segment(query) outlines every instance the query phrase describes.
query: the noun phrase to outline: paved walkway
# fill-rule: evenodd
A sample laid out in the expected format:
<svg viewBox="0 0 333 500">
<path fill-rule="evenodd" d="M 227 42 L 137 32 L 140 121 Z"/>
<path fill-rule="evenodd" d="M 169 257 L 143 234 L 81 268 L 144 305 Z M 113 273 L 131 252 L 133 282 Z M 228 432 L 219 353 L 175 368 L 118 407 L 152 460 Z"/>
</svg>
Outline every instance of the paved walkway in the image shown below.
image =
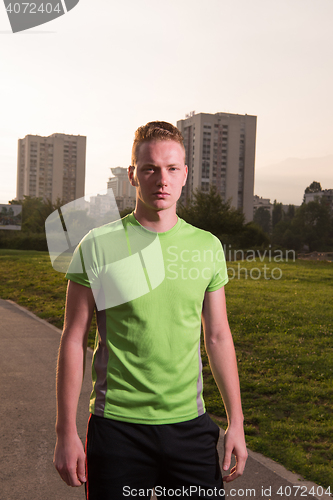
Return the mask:
<svg viewBox="0 0 333 500">
<path fill-rule="evenodd" d="M 59 477 L 52 463 L 55 435 L 54 428 L 56 411 L 55 400 L 55 370 L 61 331 L 11 302 L 0 299 L 0 339 L 1 352 L 0 377 L 0 500 L 72 500 L 85 498 L 83 488 L 69 488 Z M 298 477 L 272 461 L 250 451 L 245 473 L 238 480 L 226 487 L 227 496 L 234 498 L 264 498 L 274 500 L 285 498 L 304 498 L 312 486 L 321 494 L 320 488 L 308 482 L 300 481 Z M 91 351 L 88 351 L 87 371 L 82 390 L 78 411 L 78 428 L 80 436 L 84 441 L 88 412 L 88 402 L 91 383 L 89 365 L 91 361 Z M 319 498 L 328 500 L 328 496 L 314 496 L 307 495 L 307 499 Z M 223 436 L 219 442 L 220 457 L 223 453 Z M 296 495 L 296 486 L 300 487 Z"/>
</svg>

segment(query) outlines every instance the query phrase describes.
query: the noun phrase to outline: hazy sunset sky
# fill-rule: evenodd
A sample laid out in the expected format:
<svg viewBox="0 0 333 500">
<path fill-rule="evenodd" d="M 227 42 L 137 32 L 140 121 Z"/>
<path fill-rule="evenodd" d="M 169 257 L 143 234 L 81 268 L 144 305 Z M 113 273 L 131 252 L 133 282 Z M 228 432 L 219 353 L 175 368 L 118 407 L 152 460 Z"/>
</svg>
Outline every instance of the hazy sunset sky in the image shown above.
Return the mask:
<svg viewBox="0 0 333 500">
<path fill-rule="evenodd" d="M 270 167 L 291 158 L 306 159 L 333 156 L 333 29 L 333 0 L 167 0 L 102 0 L 96 1 L 80 0 L 79 4 L 67 14 L 51 22 L 24 32 L 12 34 L 3 1 L 0 7 L 0 203 L 6 203 L 16 195 L 17 140 L 28 134 L 48 135 L 57 132 L 87 135 L 86 193 L 96 193 L 105 189 L 111 166 L 129 166 L 131 146 L 135 129 L 148 121 L 159 119 L 175 123 L 190 111 L 214 113 L 225 112 L 257 115 L 256 176 L 256 194 L 288 203 L 300 204 L 304 189 L 313 179 L 322 182 L 322 188 L 333 188 L 333 161 L 320 162 L 305 176 L 299 168 L 293 171 L 293 166 L 281 170 L 281 183 L 276 182 L 276 167 Z M 283 186 L 290 177 L 296 185 L 287 195 Z"/>
</svg>

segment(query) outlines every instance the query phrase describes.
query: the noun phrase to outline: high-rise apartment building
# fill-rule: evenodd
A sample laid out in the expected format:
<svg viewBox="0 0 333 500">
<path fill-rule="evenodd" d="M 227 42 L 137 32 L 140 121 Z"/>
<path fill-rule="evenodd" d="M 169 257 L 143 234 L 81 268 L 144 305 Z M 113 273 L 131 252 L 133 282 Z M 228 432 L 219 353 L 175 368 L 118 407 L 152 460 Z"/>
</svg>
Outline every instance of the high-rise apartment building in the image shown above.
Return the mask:
<svg viewBox="0 0 333 500">
<path fill-rule="evenodd" d="M 59 198 L 65 203 L 69 202 L 84 196 L 85 174 L 86 136 L 79 136 L 56 133 L 47 137 L 28 135 L 18 141 L 17 182 L 17 199 L 23 199 L 23 195 L 48 199 L 54 202 Z"/>
<path fill-rule="evenodd" d="M 107 187 L 108 189 L 112 188 L 114 196 L 116 200 L 119 210 L 135 207 L 136 199 L 136 188 L 130 184 L 128 177 L 127 169 L 122 167 L 117 167 L 115 168 L 111 168 L 111 171 L 114 177 L 110 177 L 107 183 Z"/>
<path fill-rule="evenodd" d="M 188 167 L 188 180 L 183 189 L 181 201 L 185 204 L 191 197 L 193 192 L 197 189 L 208 193 L 211 185 L 215 186 L 218 193 L 220 193 L 224 201 L 231 200 L 231 205 L 236 208 L 241 209 L 245 215 L 247 221 L 251 221 L 253 217 L 253 200 L 256 130 L 256 116 L 225 113 L 208 114 L 204 113 L 195 114 L 193 111 L 186 119 L 177 122 L 177 126 L 183 134 L 186 153 L 186 163 Z"/>
</svg>

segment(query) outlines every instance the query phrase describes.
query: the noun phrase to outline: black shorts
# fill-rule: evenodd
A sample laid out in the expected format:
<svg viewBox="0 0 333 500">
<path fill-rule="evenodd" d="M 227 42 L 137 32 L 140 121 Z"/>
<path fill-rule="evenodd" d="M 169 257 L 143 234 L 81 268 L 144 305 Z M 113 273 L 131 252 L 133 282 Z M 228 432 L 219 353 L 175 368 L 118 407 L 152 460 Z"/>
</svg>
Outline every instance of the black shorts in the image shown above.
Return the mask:
<svg viewBox="0 0 333 500">
<path fill-rule="evenodd" d="M 219 428 L 206 413 L 190 421 L 172 424 L 152 425 L 127 423 L 91 415 L 89 420 L 86 445 L 87 473 L 86 494 L 88 500 L 103 500 L 150 499 L 153 487 L 157 498 L 200 499 L 223 499 L 224 495 L 222 478 L 216 446 L 219 436 Z"/>
</svg>

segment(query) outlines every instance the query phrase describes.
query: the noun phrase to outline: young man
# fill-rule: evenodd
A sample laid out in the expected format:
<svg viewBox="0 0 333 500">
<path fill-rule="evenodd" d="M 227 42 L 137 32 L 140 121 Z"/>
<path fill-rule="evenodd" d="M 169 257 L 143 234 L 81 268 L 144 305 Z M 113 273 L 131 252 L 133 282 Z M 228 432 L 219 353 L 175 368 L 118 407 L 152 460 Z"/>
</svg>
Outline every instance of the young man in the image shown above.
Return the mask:
<svg viewBox="0 0 333 500">
<path fill-rule="evenodd" d="M 57 391 L 58 412 L 56 425 L 57 439 L 54 462 L 59 474 L 68 485 L 77 486 L 86 483 L 87 499 L 92 500 L 116 500 L 138 496 L 149 499 L 153 486 L 160 497 L 223 498 L 223 484 L 216 451 L 219 429 L 206 414 L 202 397 L 202 380 L 200 350 L 200 333 L 201 319 L 204 328 L 205 344 L 213 374 L 222 396 L 228 417 L 228 426 L 225 436 L 223 470 L 229 470 L 232 454 L 236 455 L 236 466 L 222 479 L 228 483 L 242 474 L 247 457 L 236 359 L 226 311 L 224 287 L 228 280 L 221 242 L 210 233 L 194 228 L 177 217 L 176 204 L 187 178 L 183 140 L 177 128 L 165 122 L 151 122 L 136 131 L 132 154 L 132 164 L 128 172 L 130 181 L 137 191 L 135 212 L 121 220 L 91 231 L 81 243 L 74 256 L 67 275 L 69 279 L 64 327 L 58 361 Z M 93 360 L 93 387 L 85 453 L 76 429 L 76 412 L 83 374 L 88 332 L 94 309 L 96 309 L 98 329 Z"/>
</svg>

